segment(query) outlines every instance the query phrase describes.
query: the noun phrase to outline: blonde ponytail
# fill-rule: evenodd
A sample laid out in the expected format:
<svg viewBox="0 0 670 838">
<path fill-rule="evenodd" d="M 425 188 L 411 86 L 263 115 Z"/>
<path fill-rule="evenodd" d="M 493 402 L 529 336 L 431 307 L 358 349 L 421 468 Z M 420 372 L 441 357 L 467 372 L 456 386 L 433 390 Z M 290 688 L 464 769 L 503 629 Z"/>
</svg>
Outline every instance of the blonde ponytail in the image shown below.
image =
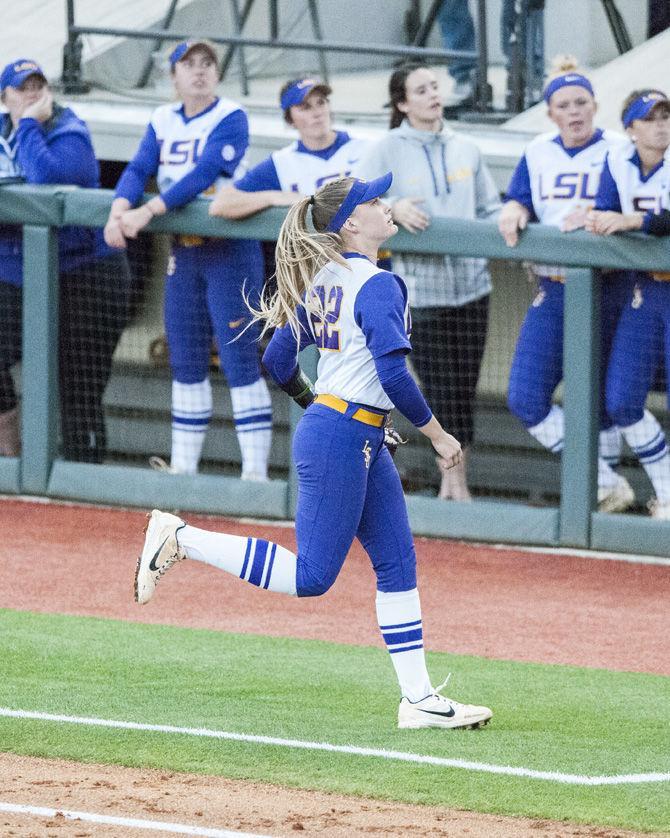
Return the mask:
<svg viewBox="0 0 670 838">
<path fill-rule="evenodd" d="M 277 289 L 269 300 L 261 299 L 258 310 L 248 304 L 255 320 L 263 321 L 262 334 L 274 327 L 289 325 L 294 335 L 299 339 L 300 327 L 296 311 L 302 304 L 309 313 L 316 314 L 321 320 L 325 320 L 325 312 L 319 299 L 312 292 L 315 277 L 323 267 L 332 261 L 347 265 L 341 254 L 343 245 L 339 235 L 325 231 L 354 182 L 354 178 L 346 177 L 326 184 L 312 197 L 305 197 L 291 207 L 280 229 L 275 252 Z M 311 205 L 312 230 L 308 225 L 308 216 Z"/>
<path fill-rule="evenodd" d="M 549 82 L 554 78 L 570 73 L 580 72 L 579 67 L 579 62 L 576 56 L 569 54 L 557 54 L 552 60 L 548 75 Z"/>
</svg>

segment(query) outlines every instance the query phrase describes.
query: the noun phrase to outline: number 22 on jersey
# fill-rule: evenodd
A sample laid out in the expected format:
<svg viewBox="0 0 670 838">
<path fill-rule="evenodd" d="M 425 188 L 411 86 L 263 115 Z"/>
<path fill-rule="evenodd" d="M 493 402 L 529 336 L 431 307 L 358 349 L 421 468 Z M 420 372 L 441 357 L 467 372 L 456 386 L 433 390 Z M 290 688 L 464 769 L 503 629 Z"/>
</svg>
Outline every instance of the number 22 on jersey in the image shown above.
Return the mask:
<svg viewBox="0 0 670 838">
<path fill-rule="evenodd" d="M 310 319 L 316 345 L 320 349 L 335 351 L 340 351 L 340 330 L 335 326 L 339 321 L 343 297 L 343 290 L 341 286 L 332 286 L 327 289 L 322 284 L 313 289 L 312 294 L 319 300 L 319 309 L 324 313 L 322 318 L 318 312 L 310 312 Z"/>
</svg>

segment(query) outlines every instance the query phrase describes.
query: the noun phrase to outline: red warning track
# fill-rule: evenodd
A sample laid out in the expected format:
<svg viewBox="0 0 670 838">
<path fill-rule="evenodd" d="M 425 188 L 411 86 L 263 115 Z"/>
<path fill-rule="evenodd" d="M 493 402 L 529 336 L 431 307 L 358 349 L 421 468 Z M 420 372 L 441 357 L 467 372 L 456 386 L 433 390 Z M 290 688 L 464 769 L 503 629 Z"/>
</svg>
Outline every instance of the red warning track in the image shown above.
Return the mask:
<svg viewBox="0 0 670 838">
<path fill-rule="evenodd" d="M 317 600 L 299 600 L 259 590 L 197 561 L 179 564 L 165 577 L 154 600 L 142 607 L 133 602 L 133 573 L 143 538 L 144 513 L 133 511 L 9 500 L 0 501 L 0 608 L 84 615 L 230 631 L 319 639 L 363 645 L 381 645 L 374 610 L 375 579 L 364 551 L 355 545 L 333 590 Z M 427 649 L 513 660 L 556 663 L 670 675 L 667 641 L 670 631 L 670 569 L 666 567 L 493 549 L 457 542 L 417 539 L 420 584 Z M 293 550 L 295 543 L 292 529 L 187 514 L 189 524 L 275 540 Z"/>
</svg>

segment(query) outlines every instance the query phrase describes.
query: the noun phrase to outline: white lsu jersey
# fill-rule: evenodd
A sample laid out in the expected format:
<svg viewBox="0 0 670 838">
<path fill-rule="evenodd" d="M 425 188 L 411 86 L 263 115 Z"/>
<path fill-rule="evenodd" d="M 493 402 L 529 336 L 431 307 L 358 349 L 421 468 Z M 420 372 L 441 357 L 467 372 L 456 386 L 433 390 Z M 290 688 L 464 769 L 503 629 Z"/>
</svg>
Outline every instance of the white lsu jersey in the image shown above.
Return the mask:
<svg viewBox="0 0 670 838">
<path fill-rule="evenodd" d="M 332 261 L 325 266 L 315 278 L 314 292 L 323 306 L 325 318 L 307 312 L 308 323 L 319 352 L 318 372 L 315 390 L 317 394 L 332 394 L 350 402 L 360 403 L 390 411 L 394 406 L 383 389 L 378 377 L 373 357 L 366 344 L 366 335 L 356 321 L 355 308 L 357 295 L 370 278 L 380 273 L 380 269 L 365 258 L 348 258 L 347 263 L 351 270 Z M 396 277 L 405 298 L 404 324 L 406 344 L 409 348 L 409 331 L 410 317 L 406 291 L 403 281 Z"/>
<path fill-rule="evenodd" d="M 605 158 L 609 150 L 628 144 L 626 138 L 616 132 L 604 131 L 600 139 L 571 157 L 556 140 L 557 134 L 553 132 L 541 135 L 530 142 L 525 152 L 530 179 L 534 211 L 540 223 L 559 228 L 563 221 L 571 212 L 579 207 L 591 207 L 594 203 Z"/>
<path fill-rule="evenodd" d="M 315 154 L 300 152 L 297 141 L 277 151 L 273 152 L 271 156 L 283 191 L 293 191 L 308 195 L 313 193 L 326 183 L 351 174 L 362 155 L 369 146 L 369 140 L 351 138 L 336 150 L 327 160 Z"/>
<path fill-rule="evenodd" d="M 636 152 L 635 145 L 631 141 L 627 146 L 610 151 L 608 158 L 608 166 L 618 189 L 622 212 L 626 214 L 638 212 L 649 212 L 657 214 L 666 209 L 670 209 L 670 151 L 666 151 L 663 163 L 651 176 L 644 178 L 635 160 Z"/>
<path fill-rule="evenodd" d="M 181 103 L 173 103 L 161 106 L 154 111 L 151 121 L 160 149 L 160 155 L 157 179 L 160 192 L 164 192 L 192 171 L 199 159 L 212 132 L 223 119 L 235 111 L 240 110 L 240 106 L 231 100 L 221 98 L 211 110 L 185 122 L 180 112 Z M 206 190 L 206 194 L 214 194 L 222 184 L 233 179 L 222 175 Z M 222 154 L 224 160 L 233 160 L 237 152 L 233 145 L 223 145 Z M 244 170 L 239 166 L 233 177 L 240 177 Z"/>
</svg>

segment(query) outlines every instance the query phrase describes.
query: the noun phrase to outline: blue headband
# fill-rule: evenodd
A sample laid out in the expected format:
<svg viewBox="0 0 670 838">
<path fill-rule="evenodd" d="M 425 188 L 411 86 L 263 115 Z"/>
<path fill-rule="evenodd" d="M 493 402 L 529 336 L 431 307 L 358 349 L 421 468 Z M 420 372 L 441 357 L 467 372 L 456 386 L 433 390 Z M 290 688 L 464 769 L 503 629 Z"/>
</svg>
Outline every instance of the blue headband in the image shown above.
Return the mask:
<svg viewBox="0 0 670 838">
<path fill-rule="evenodd" d="M 356 178 L 349 191 L 335 214 L 326 228 L 326 232 L 337 233 L 358 205 L 368 202 L 384 194 L 390 188 L 393 177 L 391 171 L 382 176 L 369 182 Z"/>
<path fill-rule="evenodd" d="M 583 75 L 576 73 L 566 73 L 551 80 L 544 89 L 544 99 L 547 105 L 548 105 L 553 94 L 562 87 L 574 85 L 582 87 L 588 91 L 593 96 L 594 94 L 592 86 L 589 80 Z"/>
<path fill-rule="evenodd" d="M 645 119 L 658 103 L 664 103 L 670 105 L 670 102 L 664 94 L 659 91 L 653 91 L 636 98 L 627 108 L 622 117 L 622 121 L 625 128 L 628 128 L 633 121 L 637 119 Z"/>
</svg>

